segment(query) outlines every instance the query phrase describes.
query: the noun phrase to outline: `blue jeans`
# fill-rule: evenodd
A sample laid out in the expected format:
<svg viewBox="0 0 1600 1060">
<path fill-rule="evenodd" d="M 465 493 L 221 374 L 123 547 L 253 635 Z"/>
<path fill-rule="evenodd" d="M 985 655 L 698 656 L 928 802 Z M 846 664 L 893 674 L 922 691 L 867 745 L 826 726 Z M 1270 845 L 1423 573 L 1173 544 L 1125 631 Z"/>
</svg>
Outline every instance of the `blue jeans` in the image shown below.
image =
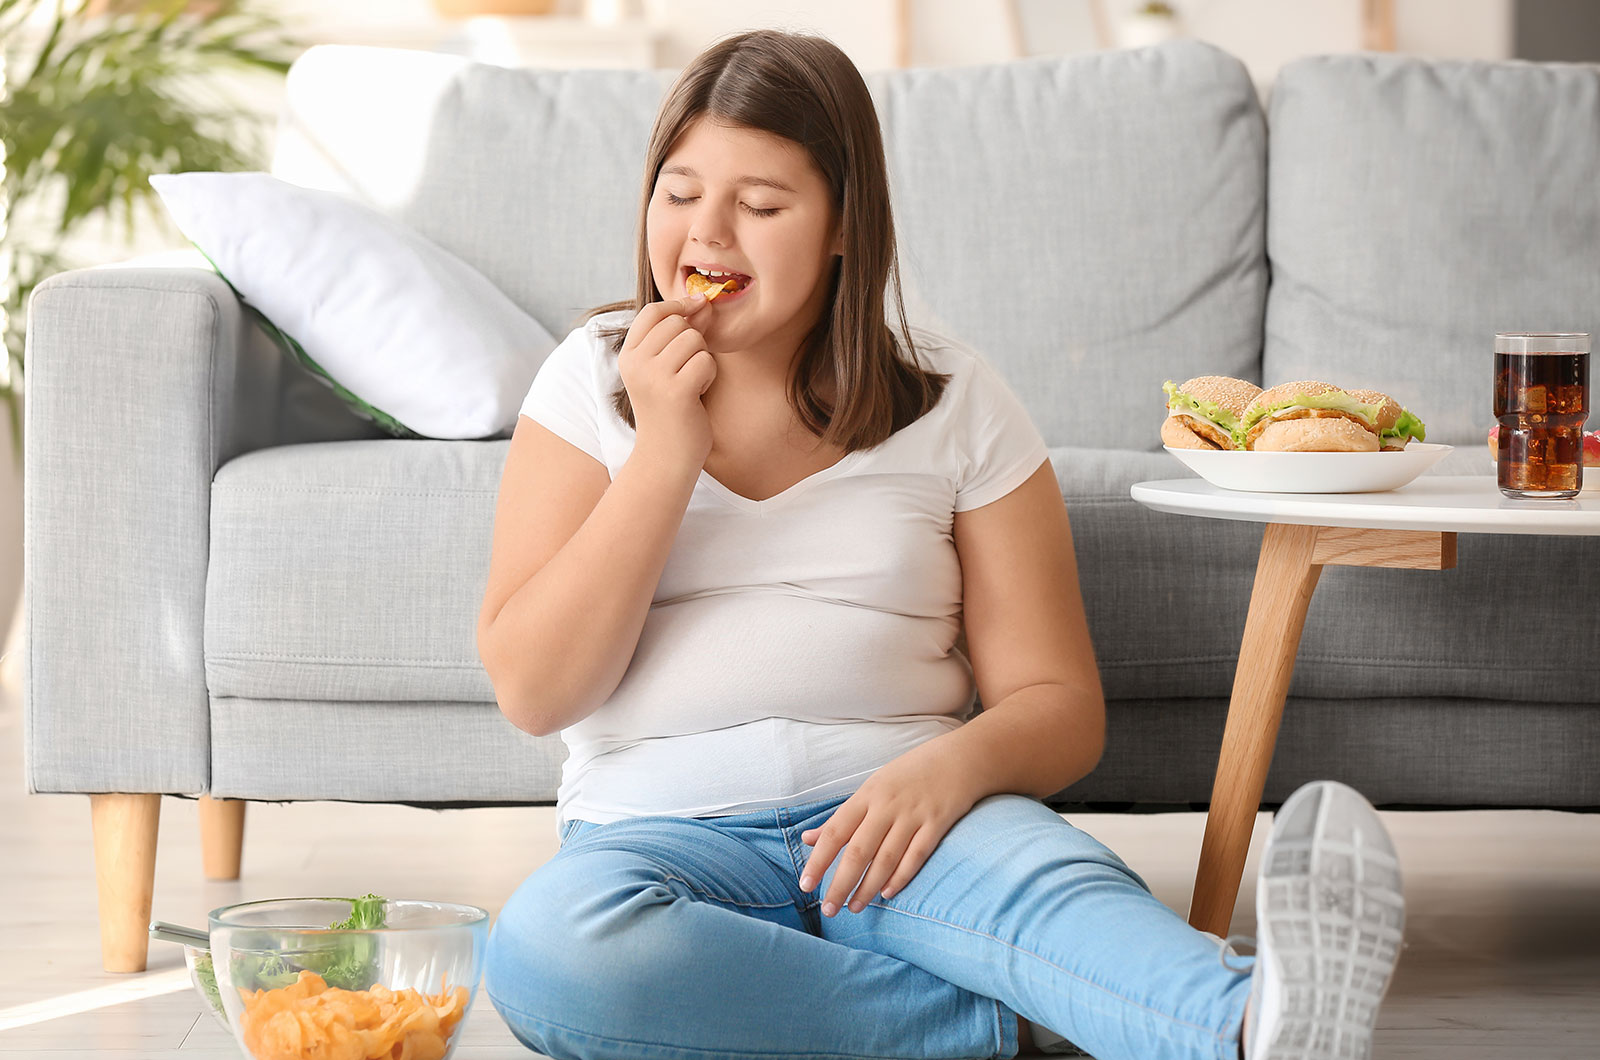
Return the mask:
<svg viewBox="0 0 1600 1060">
<path fill-rule="evenodd" d="M 1058 1033 L 1100 1060 L 1236 1059 L 1253 957 L 1224 967 L 1217 942 L 1167 908 L 1117 855 L 1034 798 L 999 794 L 980 801 L 950 830 L 914 878 L 891 899 L 823 918 L 819 905 L 838 867 L 837 857 L 815 891 L 802 892 L 797 881 L 811 849 L 799 836 L 824 823 L 844 798 L 716 818 L 639 817 L 603 824 L 567 821 L 558 853 L 525 880 L 505 905 L 491 933 L 484 990 L 520 1042 L 557 1060 L 734 1060 L 738 1058 L 967 1058 L 1017 1055 L 1017 1013 Z"/>
</svg>

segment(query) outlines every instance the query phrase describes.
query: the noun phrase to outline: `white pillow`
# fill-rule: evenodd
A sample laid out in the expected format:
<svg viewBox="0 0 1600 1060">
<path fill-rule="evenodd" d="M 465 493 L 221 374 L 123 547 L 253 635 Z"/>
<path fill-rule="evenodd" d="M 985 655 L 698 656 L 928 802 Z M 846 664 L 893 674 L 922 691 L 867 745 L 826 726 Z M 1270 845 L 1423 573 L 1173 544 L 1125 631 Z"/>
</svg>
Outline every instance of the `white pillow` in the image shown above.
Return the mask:
<svg viewBox="0 0 1600 1060">
<path fill-rule="evenodd" d="M 194 172 L 149 178 L 179 228 L 257 315 L 279 344 L 343 398 L 359 414 L 398 436 L 471 440 L 509 432 L 541 363 L 557 343 L 551 335 L 475 269 L 405 225 L 345 195 L 295 186 L 265 173 Z"/>
</svg>

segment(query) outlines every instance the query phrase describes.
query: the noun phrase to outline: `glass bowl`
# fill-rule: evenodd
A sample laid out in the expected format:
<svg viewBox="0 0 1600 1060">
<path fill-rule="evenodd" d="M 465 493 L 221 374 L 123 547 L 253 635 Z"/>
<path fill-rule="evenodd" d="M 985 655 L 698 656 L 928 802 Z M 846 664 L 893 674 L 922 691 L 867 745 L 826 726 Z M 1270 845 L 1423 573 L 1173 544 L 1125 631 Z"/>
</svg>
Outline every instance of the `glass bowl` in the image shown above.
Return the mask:
<svg viewBox="0 0 1600 1060">
<path fill-rule="evenodd" d="M 451 1055 L 482 975 L 490 914 L 476 906 L 428 901 L 332 898 L 290 898 L 241 903 L 215 909 L 209 916 L 211 956 L 226 1022 L 244 1053 L 259 1060 L 289 1060 L 350 1053 L 359 1044 L 362 1056 L 405 1056 L 443 1060 Z M 334 928 L 354 917 L 364 924 L 378 921 L 357 915 L 382 910 L 381 927 Z"/>
<path fill-rule="evenodd" d="M 191 982 L 205 1002 L 206 1006 L 225 1027 L 229 1026 L 228 1017 L 223 1007 L 217 984 L 210 951 L 203 947 L 185 944 L 183 948 Z"/>
</svg>

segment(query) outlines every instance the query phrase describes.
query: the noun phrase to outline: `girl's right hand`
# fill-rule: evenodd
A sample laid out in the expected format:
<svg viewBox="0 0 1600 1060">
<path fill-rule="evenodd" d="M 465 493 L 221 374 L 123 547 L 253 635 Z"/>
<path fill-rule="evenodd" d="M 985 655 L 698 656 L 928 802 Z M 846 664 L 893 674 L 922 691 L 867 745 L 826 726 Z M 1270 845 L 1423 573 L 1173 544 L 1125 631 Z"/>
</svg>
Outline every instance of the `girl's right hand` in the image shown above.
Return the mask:
<svg viewBox="0 0 1600 1060">
<path fill-rule="evenodd" d="M 630 325 L 619 358 L 619 371 L 633 409 L 638 439 L 652 449 L 691 463 L 695 469 L 702 468 L 712 446 L 711 424 L 701 398 L 716 376 L 716 364 L 701 333 L 690 322 L 709 305 L 702 294 L 679 300 L 670 300 L 644 305 Z"/>
</svg>

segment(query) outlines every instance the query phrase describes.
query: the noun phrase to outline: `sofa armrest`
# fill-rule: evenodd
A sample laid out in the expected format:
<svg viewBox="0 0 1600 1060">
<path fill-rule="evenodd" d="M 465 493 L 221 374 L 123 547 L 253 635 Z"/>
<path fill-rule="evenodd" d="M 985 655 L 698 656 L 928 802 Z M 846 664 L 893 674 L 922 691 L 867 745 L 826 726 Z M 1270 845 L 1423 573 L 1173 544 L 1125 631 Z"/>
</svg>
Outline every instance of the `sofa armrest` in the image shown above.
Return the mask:
<svg viewBox="0 0 1600 1060">
<path fill-rule="evenodd" d="M 31 297 L 25 362 L 24 563 L 25 617 L 24 740 L 29 791 L 203 793 L 209 784 L 209 708 L 203 657 L 204 603 L 209 547 L 210 487 L 218 466 L 241 452 L 271 444 L 278 407 L 280 358 L 251 325 L 229 286 L 210 270 L 135 265 L 64 272 L 40 284 Z"/>
</svg>

